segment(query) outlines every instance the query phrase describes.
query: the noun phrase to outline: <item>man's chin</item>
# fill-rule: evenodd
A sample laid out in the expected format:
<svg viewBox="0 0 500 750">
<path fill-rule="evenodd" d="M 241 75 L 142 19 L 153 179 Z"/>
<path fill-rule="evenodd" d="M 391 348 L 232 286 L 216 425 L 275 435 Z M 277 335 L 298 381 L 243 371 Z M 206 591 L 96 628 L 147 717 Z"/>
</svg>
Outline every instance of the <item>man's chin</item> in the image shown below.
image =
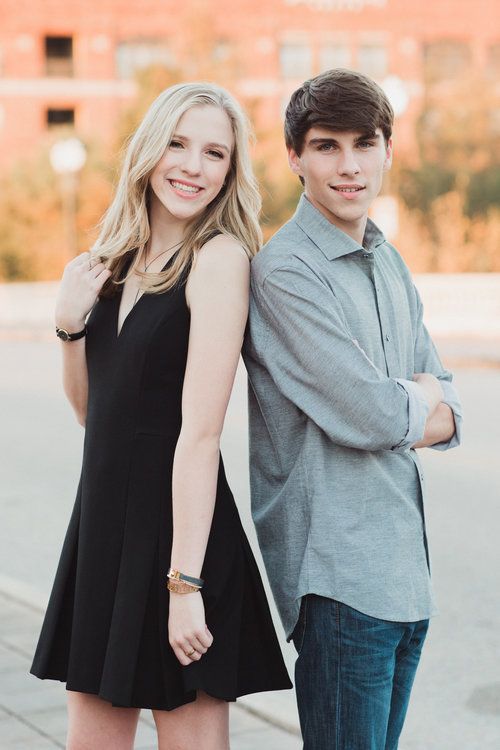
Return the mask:
<svg viewBox="0 0 500 750">
<path fill-rule="evenodd" d="M 366 212 L 360 209 L 361 208 L 356 206 L 348 207 L 343 207 L 339 209 L 338 205 L 327 206 L 327 209 L 332 217 L 332 221 L 336 221 L 349 224 L 355 224 L 366 218 Z"/>
</svg>

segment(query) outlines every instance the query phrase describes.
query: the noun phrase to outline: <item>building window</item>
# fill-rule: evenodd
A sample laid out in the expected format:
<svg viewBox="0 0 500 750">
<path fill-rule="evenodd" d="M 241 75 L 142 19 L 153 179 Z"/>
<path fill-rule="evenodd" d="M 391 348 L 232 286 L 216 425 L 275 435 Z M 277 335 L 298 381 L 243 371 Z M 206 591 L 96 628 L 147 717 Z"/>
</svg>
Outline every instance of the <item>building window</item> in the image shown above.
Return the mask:
<svg viewBox="0 0 500 750">
<path fill-rule="evenodd" d="M 116 52 L 116 64 L 118 77 L 126 79 L 133 78 L 136 72 L 154 65 L 160 65 L 168 68 L 173 66 L 173 59 L 172 54 L 167 44 L 163 41 L 152 39 L 142 39 L 140 40 L 129 40 L 121 42 L 117 45 Z"/>
<path fill-rule="evenodd" d="M 385 46 L 378 44 L 366 44 L 360 46 L 358 50 L 358 63 L 357 67 L 359 71 L 376 79 L 383 79 L 387 74 L 388 67 L 387 52 Z"/>
<path fill-rule="evenodd" d="M 427 44 L 424 48 L 424 60 L 425 78 L 428 83 L 433 83 L 460 78 L 467 69 L 471 63 L 471 52 L 469 47 L 466 43 L 450 40 L 443 40 L 438 42 Z"/>
<path fill-rule="evenodd" d="M 45 56 L 46 74 L 50 76 L 69 77 L 73 75 L 73 40 L 71 36 L 47 36 L 45 39 Z"/>
<path fill-rule="evenodd" d="M 63 109 L 50 108 L 47 110 L 46 121 L 48 127 L 67 126 L 73 126 L 75 121 L 75 113 L 74 109 L 67 108 Z"/>
<path fill-rule="evenodd" d="M 319 52 L 320 70 L 321 72 L 340 67 L 341 68 L 349 68 L 351 65 L 351 56 L 349 47 L 344 44 L 329 44 L 321 47 Z"/>
<path fill-rule="evenodd" d="M 289 79 L 306 78 L 312 76 L 312 53 L 311 49 L 307 44 L 301 43 L 285 43 L 280 45 L 280 64 L 281 74 L 284 78 Z"/>
</svg>

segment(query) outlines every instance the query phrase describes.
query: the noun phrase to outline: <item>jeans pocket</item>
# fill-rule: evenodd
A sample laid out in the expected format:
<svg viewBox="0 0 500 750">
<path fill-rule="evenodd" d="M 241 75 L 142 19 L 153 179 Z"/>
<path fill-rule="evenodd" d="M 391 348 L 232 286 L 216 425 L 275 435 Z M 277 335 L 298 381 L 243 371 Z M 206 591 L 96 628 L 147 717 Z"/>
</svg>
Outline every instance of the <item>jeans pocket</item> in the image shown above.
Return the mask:
<svg viewBox="0 0 500 750">
<path fill-rule="evenodd" d="M 308 596 L 306 595 L 302 597 L 298 620 L 292 634 L 292 640 L 297 653 L 300 655 L 304 642 L 306 632 L 307 620 L 307 604 Z"/>
</svg>

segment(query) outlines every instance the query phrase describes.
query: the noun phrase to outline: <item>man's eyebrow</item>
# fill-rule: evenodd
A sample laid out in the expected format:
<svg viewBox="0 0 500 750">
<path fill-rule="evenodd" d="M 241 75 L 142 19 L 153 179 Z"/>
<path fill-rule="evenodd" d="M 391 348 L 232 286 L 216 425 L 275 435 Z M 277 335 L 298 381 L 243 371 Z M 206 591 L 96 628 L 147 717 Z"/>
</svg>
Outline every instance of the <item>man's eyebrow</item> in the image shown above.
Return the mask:
<svg viewBox="0 0 500 750">
<path fill-rule="evenodd" d="M 315 137 L 307 141 L 308 145 L 312 145 L 314 146 L 318 145 L 327 144 L 339 145 L 339 141 L 332 137 Z M 380 134 L 376 133 L 369 133 L 367 132 L 356 137 L 354 142 L 357 143 L 363 141 L 370 140 L 375 141 L 380 139 Z"/>
<path fill-rule="evenodd" d="M 208 148 L 219 148 L 226 151 L 229 155 L 231 153 L 230 149 L 227 145 L 213 142 L 205 144 Z M 173 133 L 171 140 L 177 140 L 185 142 L 189 142 L 190 140 L 189 138 L 180 134 Z"/>
<path fill-rule="evenodd" d="M 308 140 L 308 144 L 311 145 L 318 145 L 326 143 L 327 144 L 333 144 L 338 145 L 338 141 L 334 138 L 330 137 L 318 137 L 316 138 L 312 138 Z"/>
<path fill-rule="evenodd" d="M 371 132 L 371 133 L 367 132 L 367 133 L 361 135 L 356 138 L 355 141 L 357 143 L 361 141 L 365 141 L 368 140 L 373 141 L 380 140 L 380 134 Z"/>
</svg>

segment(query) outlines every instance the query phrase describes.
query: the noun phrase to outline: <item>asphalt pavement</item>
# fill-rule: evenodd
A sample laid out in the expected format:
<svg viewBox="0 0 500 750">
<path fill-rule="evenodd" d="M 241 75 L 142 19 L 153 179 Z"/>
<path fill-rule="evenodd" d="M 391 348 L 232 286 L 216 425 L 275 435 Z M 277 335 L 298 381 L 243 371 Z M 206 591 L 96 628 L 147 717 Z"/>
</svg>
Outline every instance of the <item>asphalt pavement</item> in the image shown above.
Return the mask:
<svg viewBox="0 0 500 750">
<path fill-rule="evenodd" d="M 415 685 L 412 702 L 399 750 L 500 750 L 500 598 L 498 594 L 500 500 L 500 368 L 460 368 L 455 379 L 463 399 L 466 417 L 465 446 L 445 454 L 427 450 L 422 453 L 428 484 L 427 520 L 432 554 L 433 575 L 440 611 L 432 624 Z M 61 393 L 58 343 L 41 336 L 36 340 L 0 340 L 0 713 L 0 750 L 64 747 L 65 705 L 64 686 L 42 682 L 28 676 L 27 672 L 74 498 L 80 464 L 83 435 Z M 301 748 L 293 691 L 244 697 L 231 708 L 232 750 L 289 750 Z M 249 514 L 247 456 L 246 380 L 240 368 L 226 423 L 223 440 L 223 453 L 230 482 L 255 553 L 261 563 Z M 135 750 L 155 747 L 154 732 L 149 712 L 143 712 Z M 276 624 L 290 673 L 293 678 L 294 649 L 284 642 L 281 626 L 273 607 Z"/>
</svg>

